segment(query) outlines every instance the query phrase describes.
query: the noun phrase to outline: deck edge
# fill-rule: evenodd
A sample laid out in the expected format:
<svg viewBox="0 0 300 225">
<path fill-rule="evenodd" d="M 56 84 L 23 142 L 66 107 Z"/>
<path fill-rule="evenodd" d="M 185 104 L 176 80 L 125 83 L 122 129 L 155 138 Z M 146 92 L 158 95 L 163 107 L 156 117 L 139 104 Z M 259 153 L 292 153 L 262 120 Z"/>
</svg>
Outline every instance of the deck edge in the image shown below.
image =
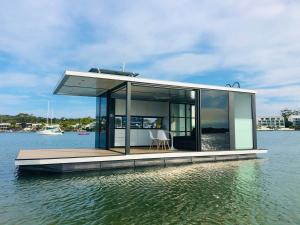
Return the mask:
<svg viewBox="0 0 300 225">
<path fill-rule="evenodd" d="M 183 152 L 161 153 L 142 154 L 122 155 L 94 157 L 87 157 L 67 158 L 45 159 L 15 159 L 15 166 L 40 165 L 58 164 L 81 163 L 95 162 L 118 161 L 132 160 L 145 159 L 158 159 L 163 158 L 165 159 L 172 158 L 193 157 L 218 156 L 243 155 L 252 154 L 258 154 L 267 153 L 267 150 L 233 150 L 229 151 L 220 151 L 198 152 Z"/>
</svg>

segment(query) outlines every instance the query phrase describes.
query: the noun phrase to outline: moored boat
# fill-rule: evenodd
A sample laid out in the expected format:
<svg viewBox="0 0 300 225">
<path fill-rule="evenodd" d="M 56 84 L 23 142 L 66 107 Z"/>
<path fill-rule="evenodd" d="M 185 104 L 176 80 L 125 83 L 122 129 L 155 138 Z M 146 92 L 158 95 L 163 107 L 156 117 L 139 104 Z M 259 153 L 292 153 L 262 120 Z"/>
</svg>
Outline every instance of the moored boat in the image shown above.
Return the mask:
<svg viewBox="0 0 300 225">
<path fill-rule="evenodd" d="M 79 130 L 78 133 L 78 135 L 89 135 L 90 133 L 85 130 Z"/>
<path fill-rule="evenodd" d="M 39 131 L 38 134 L 45 135 L 62 135 L 63 133 L 63 131 L 61 130 L 59 125 L 46 125 L 43 130 Z"/>
</svg>

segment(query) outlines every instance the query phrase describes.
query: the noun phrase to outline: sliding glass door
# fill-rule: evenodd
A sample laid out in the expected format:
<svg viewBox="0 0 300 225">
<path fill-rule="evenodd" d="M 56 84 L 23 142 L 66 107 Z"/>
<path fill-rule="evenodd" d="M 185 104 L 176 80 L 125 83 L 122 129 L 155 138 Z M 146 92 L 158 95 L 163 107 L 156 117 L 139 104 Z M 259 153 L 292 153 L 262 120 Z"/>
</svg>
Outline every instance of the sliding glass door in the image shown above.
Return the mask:
<svg viewBox="0 0 300 225">
<path fill-rule="evenodd" d="M 196 150 L 196 142 L 195 119 L 195 105 L 193 104 L 171 103 L 173 104 L 170 104 L 170 129 L 173 135 L 173 146 L 177 149 L 179 150 L 194 151 Z"/>
<path fill-rule="evenodd" d="M 195 105 L 191 104 L 184 104 L 174 103 L 170 104 L 170 129 L 175 137 L 174 142 L 175 144 L 180 143 L 183 149 L 186 145 L 188 136 L 194 136 L 198 139 L 192 139 L 197 141 L 194 149 L 205 151 L 232 150 L 236 149 L 239 150 L 256 148 L 255 117 L 255 96 L 249 93 L 222 91 L 224 90 L 216 90 L 200 89 L 197 95 L 197 110 L 199 106 L 199 111 L 197 111 L 197 116 L 195 116 Z M 195 133 L 195 121 L 199 129 Z"/>
<path fill-rule="evenodd" d="M 195 105 L 189 104 L 183 104 L 171 103 L 170 106 L 170 124 L 171 132 L 172 132 L 174 136 L 191 136 L 191 134 L 195 127 Z"/>
<path fill-rule="evenodd" d="M 201 143 L 202 151 L 229 150 L 230 148 L 229 123 L 229 97 L 228 92 L 224 91 L 210 90 L 201 90 L 201 114 L 200 112 L 201 118 Z"/>
</svg>

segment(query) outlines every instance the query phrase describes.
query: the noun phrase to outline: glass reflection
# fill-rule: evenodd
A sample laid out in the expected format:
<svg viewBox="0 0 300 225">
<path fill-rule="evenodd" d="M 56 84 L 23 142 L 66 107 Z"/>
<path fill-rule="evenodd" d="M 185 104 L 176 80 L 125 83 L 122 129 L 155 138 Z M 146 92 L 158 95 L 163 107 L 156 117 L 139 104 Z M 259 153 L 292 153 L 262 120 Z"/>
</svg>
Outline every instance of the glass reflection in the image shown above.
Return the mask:
<svg viewBox="0 0 300 225">
<path fill-rule="evenodd" d="M 202 149 L 203 151 L 212 150 L 227 150 L 230 148 L 229 135 L 229 129 L 228 106 L 228 92 L 223 91 L 207 90 L 201 90 L 201 118 L 202 138 L 201 136 Z"/>
<path fill-rule="evenodd" d="M 99 107 L 99 137 L 98 142 L 99 140 L 99 145 L 97 145 L 101 148 L 106 148 L 106 141 L 107 123 L 107 97 L 104 96 L 99 98 L 99 105 L 96 107 Z"/>
</svg>

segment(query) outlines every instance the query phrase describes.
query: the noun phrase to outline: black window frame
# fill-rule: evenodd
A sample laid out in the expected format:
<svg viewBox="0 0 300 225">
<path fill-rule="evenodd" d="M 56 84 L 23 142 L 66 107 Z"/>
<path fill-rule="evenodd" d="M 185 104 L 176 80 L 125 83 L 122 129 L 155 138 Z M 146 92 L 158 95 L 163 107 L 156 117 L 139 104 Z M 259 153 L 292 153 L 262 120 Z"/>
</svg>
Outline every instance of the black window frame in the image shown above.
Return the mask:
<svg viewBox="0 0 300 225">
<path fill-rule="evenodd" d="M 195 114 L 193 118 L 192 112 L 192 108 L 193 106 L 196 111 L 195 106 L 196 108 L 195 104 L 190 103 L 170 102 L 169 104 L 169 108 L 170 114 L 169 112 L 170 120 L 170 124 L 169 128 L 170 132 L 175 133 L 184 133 L 184 136 L 190 136 L 192 132 L 193 128 L 192 124 L 192 120 L 194 119 L 196 124 L 196 116 Z M 179 130 L 180 131 L 172 130 L 171 124 L 173 119 L 184 119 L 184 129 L 183 131 Z M 172 116 L 172 111 L 171 113 L 172 105 L 184 105 L 184 116 Z M 188 108 L 187 106 L 191 107 L 190 108 L 190 116 L 187 116 L 187 112 L 188 112 L 187 108 Z M 190 130 L 187 130 L 187 121 L 189 118 L 189 122 Z M 181 134 L 180 136 L 182 136 Z"/>
</svg>

